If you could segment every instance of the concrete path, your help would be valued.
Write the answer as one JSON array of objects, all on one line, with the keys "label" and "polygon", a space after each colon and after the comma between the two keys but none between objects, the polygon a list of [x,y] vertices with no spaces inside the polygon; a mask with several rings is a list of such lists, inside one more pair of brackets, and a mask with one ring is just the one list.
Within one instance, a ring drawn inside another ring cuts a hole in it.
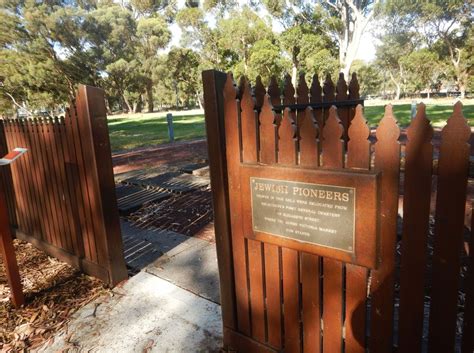
[{"label": "concrete path", "polygon": [[[38,352],[109,352],[113,353],[130,352],[218,352],[222,345],[222,332],[221,311],[219,303],[219,283],[215,243],[167,231],[138,229],[127,222],[122,222],[122,231],[126,245],[131,237],[135,241],[125,248],[127,264],[139,272],[121,286],[113,289],[114,296],[99,298],[76,312],[65,330],[56,335],[53,340],[42,347]],[[146,248],[147,251],[138,252],[138,248]]]},{"label": "concrete path", "polygon": [[68,349],[73,352],[188,352],[218,352],[222,344],[222,327],[220,306],[147,272],[141,272],[125,283],[122,288],[114,288],[114,297],[100,298],[81,309],[75,314],[66,331],[59,334],[50,342],[37,351],[41,352],[56,352]]}]

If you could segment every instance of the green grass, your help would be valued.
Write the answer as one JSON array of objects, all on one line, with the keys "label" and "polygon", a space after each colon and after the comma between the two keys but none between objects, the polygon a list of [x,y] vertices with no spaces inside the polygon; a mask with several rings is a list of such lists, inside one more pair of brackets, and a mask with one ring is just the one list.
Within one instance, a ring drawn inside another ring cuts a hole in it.
[{"label": "green grass", "polygon": [[[166,117],[164,113],[152,113],[148,114],[126,114],[109,116],[108,120],[112,150],[118,151],[161,144],[169,142]],[[198,111],[189,113],[179,112],[173,116],[175,140],[182,141],[205,137],[205,128],[204,115]],[[427,115],[435,127],[444,126],[446,119],[452,114],[452,106],[451,102],[438,102],[434,104],[427,104]],[[377,105],[371,105],[375,102],[367,102],[365,108],[365,116],[371,127],[377,126],[384,113],[384,105],[381,103]],[[411,104],[396,104],[392,107],[401,127],[409,126],[410,118]],[[470,126],[474,126],[474,100],[469,100],[465,102],[463,110],[464,115],[468,120]]]},{"label": "green grass", "polygon": [[[161,114],[154,113],[152,114],[135,114],[115,116],[108,117],[108,122],[112,151],[118,151],[160,144],[169,142],[167,123],[166,117]],[[175,141],[191,140],[205,136],[205,128],[204,115],[173,115],[173,122]]]},{"label": "green grass", "polygon": [[[452,113],[452,105],[444,104],[426,104],[426,112],[427,116],[431,121],[434,126],[443,126]],[[364,114],[370,126],[376,126],[383,116],[385,107],[382,105],[378,105],[376,106],[366,106],[364,109]],[[393,105],[393,111],[401,127],[402,126],[409,126],[410,120],[411,104],[402,104],[398,105]],[[463,114],[468,120],[470,126],[474,126],[474,104],[472,101],[471,104],[465,104],[463,108]]]}]

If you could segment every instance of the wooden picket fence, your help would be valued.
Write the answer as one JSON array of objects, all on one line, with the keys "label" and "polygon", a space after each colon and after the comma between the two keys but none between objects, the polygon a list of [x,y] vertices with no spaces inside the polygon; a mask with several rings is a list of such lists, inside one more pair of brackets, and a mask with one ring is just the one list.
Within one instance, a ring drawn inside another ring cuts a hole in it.
[{"label": "wooden picket fence", "polygon": [[[355,75],[348,86],[342,76],[335,86],[328,77],[322,88],[316,76],[309,88],[302,76],[295,90],[288,78],[282,93],[274,79],[266,91],[259,79],[253,89],[244,79],[237,88],[231,75],[211,70],[203,72],[206,116],[220,278],[225,350],[242,352],[349,352],[387,352],[473,353],[474,346],[474,227],[469,239],[465,239],[465,216],[470,153],[469,140],[471,131],[462,113],[462,103],[457,103],[442,133],[439,148],[435,150],[432,143],[433,129],[422,104],[407,131],[406,141],[400,142],[401,131],[389,104],[373,136],[364,117],[362,105],[353,106],[355,100],[359,99],[357,79]],[[252,168],[256,171],[271,168],[278,175],[317,170],[353,172],[363,170],[380,172],[379,266],[371,269],[332,259],[329,251],[320,256],[300,249],[296,242],[251,236],[245,232],[248,213],[242,206],[249,196],[244,191],[242,170]],[[403,199],[403,225],[401,234],[397,234],[399,199]],[[434,237],[429,232],[434,218]],[[464,294],[457,296],[461,287]]]},{"label": "wooden picket fence", "polygon": [[106,111],[103,90],[94,87],[80,86],[75,101],[69,108],[64,116],[51,118],[17,119],[2,118],[0,125],[0,151],[2,155],[16,147],[28,148],[28,152],[9,167],[0,169],[1,179],[5,186],[7,203],[10,215],[10,222],[17,237],[30,242],[50,255],[56,257],[89,274],[99,278],[109,284],[114,285],[127,278],[116,198],[110,145],[106,117]]}]

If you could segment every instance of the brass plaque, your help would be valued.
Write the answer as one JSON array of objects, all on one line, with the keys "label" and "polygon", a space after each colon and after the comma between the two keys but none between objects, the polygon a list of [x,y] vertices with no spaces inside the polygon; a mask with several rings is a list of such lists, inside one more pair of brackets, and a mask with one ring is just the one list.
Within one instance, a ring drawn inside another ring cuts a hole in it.
[{"label": "brass plaque", "polygon": [[354,253],[355,206],[356,188],[348,187],[261,178],[250,177],[250,181],[253,230],[330,248],[350,253]]}]

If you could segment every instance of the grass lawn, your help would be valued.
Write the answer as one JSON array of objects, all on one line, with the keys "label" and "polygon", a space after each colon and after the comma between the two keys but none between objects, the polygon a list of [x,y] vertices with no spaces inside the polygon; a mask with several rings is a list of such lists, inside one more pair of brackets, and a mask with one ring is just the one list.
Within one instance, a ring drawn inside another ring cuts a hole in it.
[{"label": "grass lawn", "polygon": [[[169,142],[168,136],[167,123],[165,113],[146,113],[142,114],[125,114],[109,116],[108,120],[112,149],[114,151],[118,151],[160,144]],[[202,111],[193,111],[189,112],[174,112],[173,116],[175,141],[181,141],[205,137],[205,129],[204,116]],[[452,114],[452,102],[448,101],[433,101],[432,104],[427,104],[427,116],[432,122],[434,126],[443,126],[446,120]],[[367,102],[365,108],[365,114],[370,126],[376,126],[382,117],[384,112],[384,103]],[[394,110],[395,114],[401,126],[407,126],[410,121],[411,104],[394,104]],[[464,103],[464,115],[469,121],[469,126],[474,126],[474,100],[466,100]]]}]

